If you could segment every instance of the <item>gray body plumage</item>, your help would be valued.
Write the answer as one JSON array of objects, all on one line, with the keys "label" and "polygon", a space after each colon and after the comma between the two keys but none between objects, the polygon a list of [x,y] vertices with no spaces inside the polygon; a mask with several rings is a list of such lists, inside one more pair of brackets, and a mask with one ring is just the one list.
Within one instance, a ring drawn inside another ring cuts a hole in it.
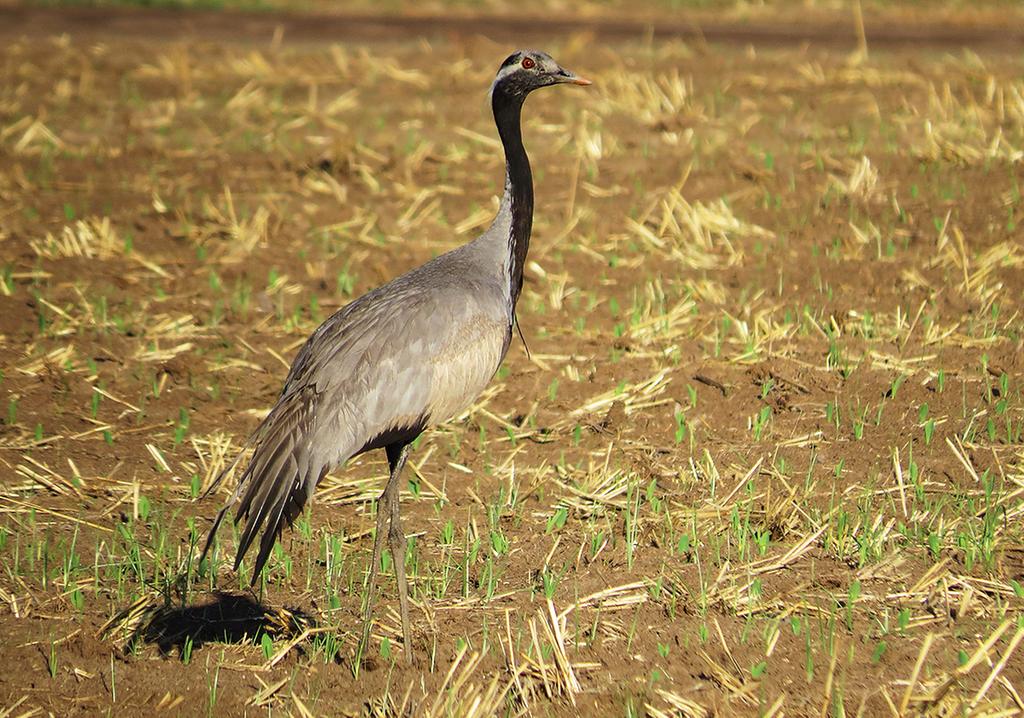
[{"label": "gray body plumage", "polygon": [[325,473],[360,453],[382,447],[404,437],[415,438],[426,426],[444,422],[463,412],[484,389],[500,365],[510,344],[514,307],[509,263],[512,220],[509,182],[493,224],[475,240],[439,256],[356,299],[326,320],[309,338],[296,356],[276,405],[253,437],[254,454],[241,479],[238,515],[246,519],[239,555],[249,546],[261,524],[267,525],[260,553],[269,552],[277,533],[299,515]]}]

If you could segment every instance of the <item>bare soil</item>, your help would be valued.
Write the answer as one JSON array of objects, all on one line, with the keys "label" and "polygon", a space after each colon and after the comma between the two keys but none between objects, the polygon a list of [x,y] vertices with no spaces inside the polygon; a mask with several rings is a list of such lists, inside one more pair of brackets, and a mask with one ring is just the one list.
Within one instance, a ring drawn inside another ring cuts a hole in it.
[{"label": "bare soil", "polygon": [[[549,40],[583,32],[605,41],[649,39],[767,46],[805,43],[833,47],[852,47],[859,41],[858,19],[846,8],[838,9],[827,4],[777,3],[772,9],[749,7],[747,13],[717,9],[688,8],[684,11],[667,12],[655,2],[601,7],[585,12],[552,9],[548,4],[516,6],[516,12],[484,12],[452,6],[431,10],[418,3],[383,14],[372,6],[353,10],[350,4],[327,3],[306,13],[266,10],[194,10],[186,12],[171,8],[134,8],[114,5],[50,7],[28,4],[0,4],[0,36],[75,34],[78,38],[117,35],[164,40],[198,39],[222,42],[267,42],[287,38],[289,42],[388,41],[411,37],[445,38],[482,36],[499,41],[521,43],[526,39]],[[862,16],[864,34],[872,46],[940,48],[983,47],[1007,52],[1024,48],[1024,12],[1013,4],[996,2],[963,9],[892,5],[870,8]]]},{"label": "bare soil", "polygon": [[274,400],[295,350],[324,317],[362,292],[470,238],[490,219],[503,168],[484,93],[507,47],[466,29],[428,42],[383,19],[384,44],[366,24],[335,37],[320,19],[294,19],[280,40],[265,28],[207,30],[236,16],[179,16],[163,41],[152,28],[169,16],[118,13],[115,35],[75,15],[8,8],[0,57],[0,663],[0,715],[491,715],[1011,715],[1022,711],[1024,614],[1024,403],[1022,392],[1024,61],[999,43],[968,50],[913,47],[856,54],[834,37],[817,46],[738,47],[581,34],[546,43],[558,60],[595,80],[594,88],[540,92],[526,105],[526,138],[537,182],[535,234],[519,316],[530,353],[517,340],[491,388],[465,416],[422,437],[401,509],[413,547],[415,646],[403,647],[390,568],[383,572],[371,656],[354,656],[383,456],[364,455],[326,479],[309,514],[284,540],[256,591],[230,569],[235,535],[225,528],[212,565],[197,566],[197,550],[231,483],[199,499]]}]

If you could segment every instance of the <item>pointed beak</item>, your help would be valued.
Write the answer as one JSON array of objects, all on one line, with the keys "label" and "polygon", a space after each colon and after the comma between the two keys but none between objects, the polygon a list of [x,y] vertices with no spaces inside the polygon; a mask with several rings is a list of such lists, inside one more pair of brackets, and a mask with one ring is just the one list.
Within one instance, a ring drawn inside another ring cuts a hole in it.
[{"label": "pointed beak", "polygon": [[557,78],[559,83],[573,84],[583,86],[588,86],[593,84],[591,80],[577,75],[570,71],[560,68]]}]

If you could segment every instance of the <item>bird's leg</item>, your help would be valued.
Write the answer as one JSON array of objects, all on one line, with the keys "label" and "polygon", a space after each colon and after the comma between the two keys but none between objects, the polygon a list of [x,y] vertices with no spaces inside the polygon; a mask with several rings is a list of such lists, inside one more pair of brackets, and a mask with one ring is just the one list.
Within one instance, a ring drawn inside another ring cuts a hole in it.
[{"label": "bird's leg", "polygon": [[[407,540],[401,526],[399,493],[397,489],[390,505],[391,519],[389,533],[389,545],[394,563],[399,595],[406,665],[412,665],[412,648],[409,615],[408,592],[405,568],[405,563]],[[405,463],[410,446],[407,444],[400,449],[397,467],[396,477],[400,475]]]},{"label": "bird's leg", "polygon": [[[375,537],[370,570],[367,586],[367,594],[363,620],[363,627],[359,653],[363,655],[369,642],[372,622],[372,611],[376,595],[376,578],[380,566],[386,522],[392,523],[390,534],[394,532],[393,518],[397,513],[399,498],[399,489],[400,475],[408,453],[408,445],[393,448],[389,445],[386,449],[390,468],[390,477],[378,501]],[[397,561],[395,554],[394,541],[389,535],[393,560]],[[404,579],[404,543],[402,549],[402,579]],[[408,630],[407,623],[402,629]]]},{"label": "bird's leg", "polygon": [[390,517],[390,492],[393,479],[389,479],[388,483],[378,500],[375,537],[369,575],[367,583],[367,593],[364,611],[362,635],[360,643],[360,655],[363,654],[368,643],[372,620],[372,611],[375,598],[375,591],[376,579],[380,563],[386,522]]}]

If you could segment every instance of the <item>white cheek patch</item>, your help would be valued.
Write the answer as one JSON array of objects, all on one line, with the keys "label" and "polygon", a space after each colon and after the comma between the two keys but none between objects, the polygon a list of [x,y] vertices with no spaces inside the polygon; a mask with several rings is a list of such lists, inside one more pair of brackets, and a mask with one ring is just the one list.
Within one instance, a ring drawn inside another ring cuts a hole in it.
[{"label": "white cheek patch", "polygon": [[500,69],[496,76],[494,81],[490,87],[488,94],[489,99],[493,95],[493,91],[496,85],[510,75],[519,69],[519,64],[516,63]]}]

